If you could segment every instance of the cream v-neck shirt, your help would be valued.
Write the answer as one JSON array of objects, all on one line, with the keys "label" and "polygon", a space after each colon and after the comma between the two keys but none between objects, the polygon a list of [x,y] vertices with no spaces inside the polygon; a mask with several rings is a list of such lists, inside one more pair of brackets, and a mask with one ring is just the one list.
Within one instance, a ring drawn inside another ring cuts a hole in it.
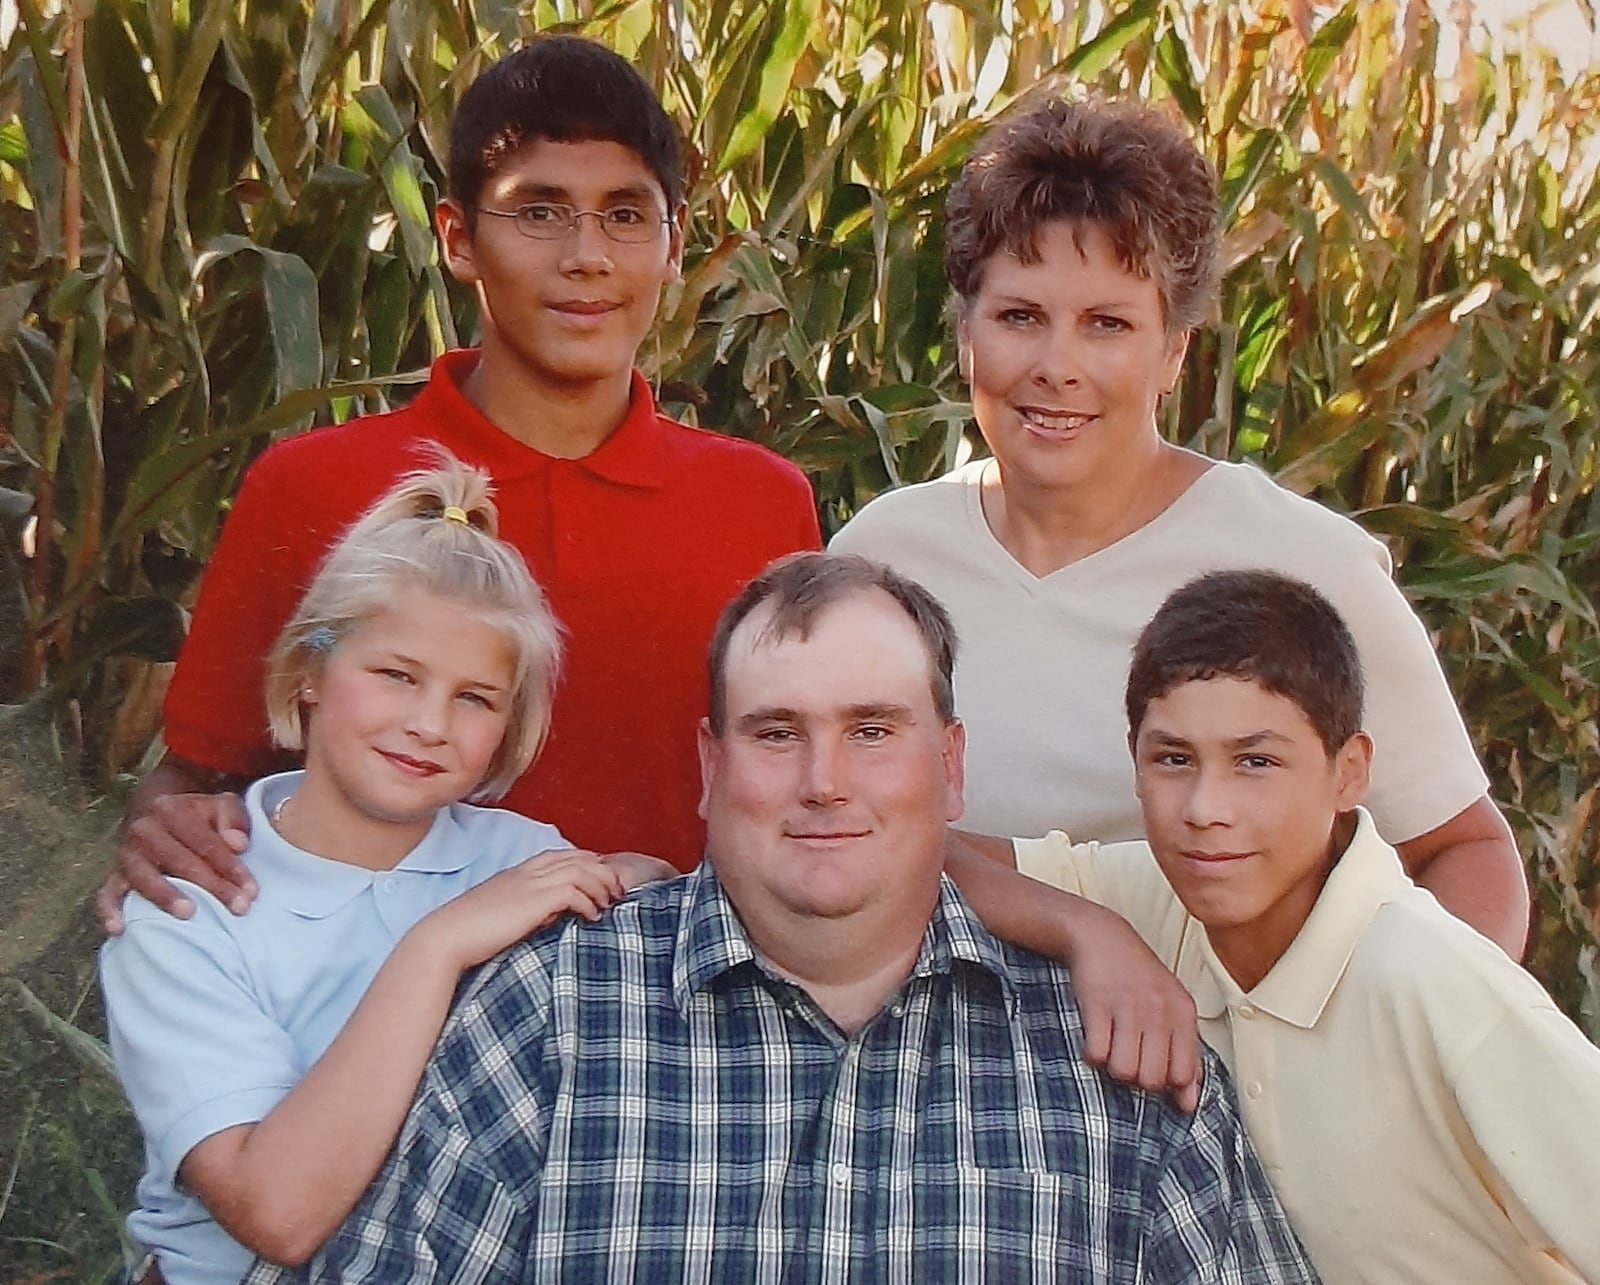
[{"label": "cream v-neck shirt", "polygon": [[1039,836],[1053,829],[1107,841],[1143,837],[1122,704],[1129,658],[1136,636],[1169,594],[1205,571],[1258,568],[1276,570],[1311,583],[1343,614],[1358,644],[1367,684],[1366,725],[1376,745],[1369,805],[1385,838],[1400,843],[1445,823],[1486,793],[1487,783],[1425,630],[1395,585],[1386,548],[1348,519],[1279,487],[1253,466],[1215,463],[1157,518],[1118,542],[1041,578],[1031,574],[997,541],[982,513],[980,489],[992,461],[983,459],[936,481],[888,492],[871,503],[832,540],[831,549],[874,557],[922,583],[948,607],[961,637],[955,681],[957,711],[967,728],[965,829],[986,834]]}]

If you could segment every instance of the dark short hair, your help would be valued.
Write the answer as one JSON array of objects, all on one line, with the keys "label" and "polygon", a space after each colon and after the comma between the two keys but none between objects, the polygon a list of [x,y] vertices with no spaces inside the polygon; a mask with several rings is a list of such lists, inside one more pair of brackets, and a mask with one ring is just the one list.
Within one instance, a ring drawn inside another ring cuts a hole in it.
[{"label": "dark short hair", "polygon": [[[762,640],[809,635],[819,614],[826,608],[863,591],[881,590],[899,604],[916,628],[928,653],[934,707],[944,722],[954,721],[953,674],[957,648],[956,630],[945,608],[925,587],[882,564],[857,555],[802,551],[779,558],[742,590],[722,612],[710,643],[710,727],[713,735],[723,736],[726,725],[726,663],[732,635],[757,608],[770,603],[771,613],[762,630]],[[871,647],[871,640],[863,640],[863,647]]]},{"label": "dark short hair", "polygon": [[1342,617],[1323,595],[1304,582],[1269,570],[1234,570],[1205,574],[1169,595],[1135,643],[1126,690],[1126,710],[1131,737],[1137,737],[1150,702],[1188,682],[1219,678],[1245,679],[1295,703],[1307,717],[1331,756],[1361,728],[1364,694],[1362,667],[1356,644]]},{"label": "dark short hair", "polygon": [[1203,320],[1217,285],[1219,224],[1216,177],[1209,162],[1174,124],[1151,108],[1136,104],[1052,99],[1003,121],[980,140],[950,191],[946,204],[945,265],[948,282],[962,304],[977,295],[988,260],[998,252],[1011,252],[1027,264],[1038,261],[1036,237],[1042,225],[1063,219],[1078,227],[1097,224],[1110,236],[1122,268],[1156,283],[1169,333],[1191,329]]},{"label": "dark short hair", "polygon": [[542,35],[488,67],[465,91],[454,114],[450,134],[448,172],[450,194],[472,215],[486,181],[522,146],[542,138],[562,142],[613,141],[634,150],[661,185],[670,213],[682,202],[684,186],[678,135],[653,89],[630,63],[601,44],[572,35]]}]

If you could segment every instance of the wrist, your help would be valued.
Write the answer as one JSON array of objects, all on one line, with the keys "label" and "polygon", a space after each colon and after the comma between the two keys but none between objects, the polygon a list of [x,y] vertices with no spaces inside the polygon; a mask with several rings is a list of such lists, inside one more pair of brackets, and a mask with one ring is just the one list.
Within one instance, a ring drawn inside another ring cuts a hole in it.
[{"label": "wrist", "polygon": [[390,956],[391,963],[404,971],[414,984],[445,986],[452,992],[460,976],[471,964],[448,929],[448,920],[444,915],[449,906],[437,909],[424,916],[403,936]]},{"label": "wrist", "polygon": [[1085,951],[1093,951],[1095,938],[1102,938],[1106,929],[1122,925],[1123,921],[1112,912],[1079,896],[1069,895],[1061,898],[1055,912],[1052,916],[1051,933],[1056,949],[1056,956],[1071,968]]}]

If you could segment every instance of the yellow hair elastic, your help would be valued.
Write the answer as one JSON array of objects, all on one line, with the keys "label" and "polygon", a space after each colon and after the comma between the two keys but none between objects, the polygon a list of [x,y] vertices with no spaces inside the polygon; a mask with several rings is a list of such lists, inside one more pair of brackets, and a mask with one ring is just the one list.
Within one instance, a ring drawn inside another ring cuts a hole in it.
[{"label": "yellow hair elastic", "polygon": [[468,515],[464,509],[453,505],[444,507],[441,515],[444,520],[457,522],[465,525],[469,525]]}]

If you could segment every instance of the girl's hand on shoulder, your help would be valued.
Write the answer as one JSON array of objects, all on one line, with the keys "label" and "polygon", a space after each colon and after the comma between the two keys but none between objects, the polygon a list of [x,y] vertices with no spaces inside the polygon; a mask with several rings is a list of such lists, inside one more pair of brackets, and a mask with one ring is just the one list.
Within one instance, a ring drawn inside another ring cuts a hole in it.
[{"label": "girl's hand on shoulder", "polygon": [[593,921],[626,890],[622,877],[595,853],[573,849],[546,853],[499,873],[427,915],[416,927],[444,947],[461,971],[475,966],[568,912]]},{"label": "girl's hand on shoulder", "polygon": [[636,852],[614,852],[600,855],[600,861],[618,874],[625,889],[631,890],[647,883],[675,878],[681,873],[676,867],[659,858]]}]

